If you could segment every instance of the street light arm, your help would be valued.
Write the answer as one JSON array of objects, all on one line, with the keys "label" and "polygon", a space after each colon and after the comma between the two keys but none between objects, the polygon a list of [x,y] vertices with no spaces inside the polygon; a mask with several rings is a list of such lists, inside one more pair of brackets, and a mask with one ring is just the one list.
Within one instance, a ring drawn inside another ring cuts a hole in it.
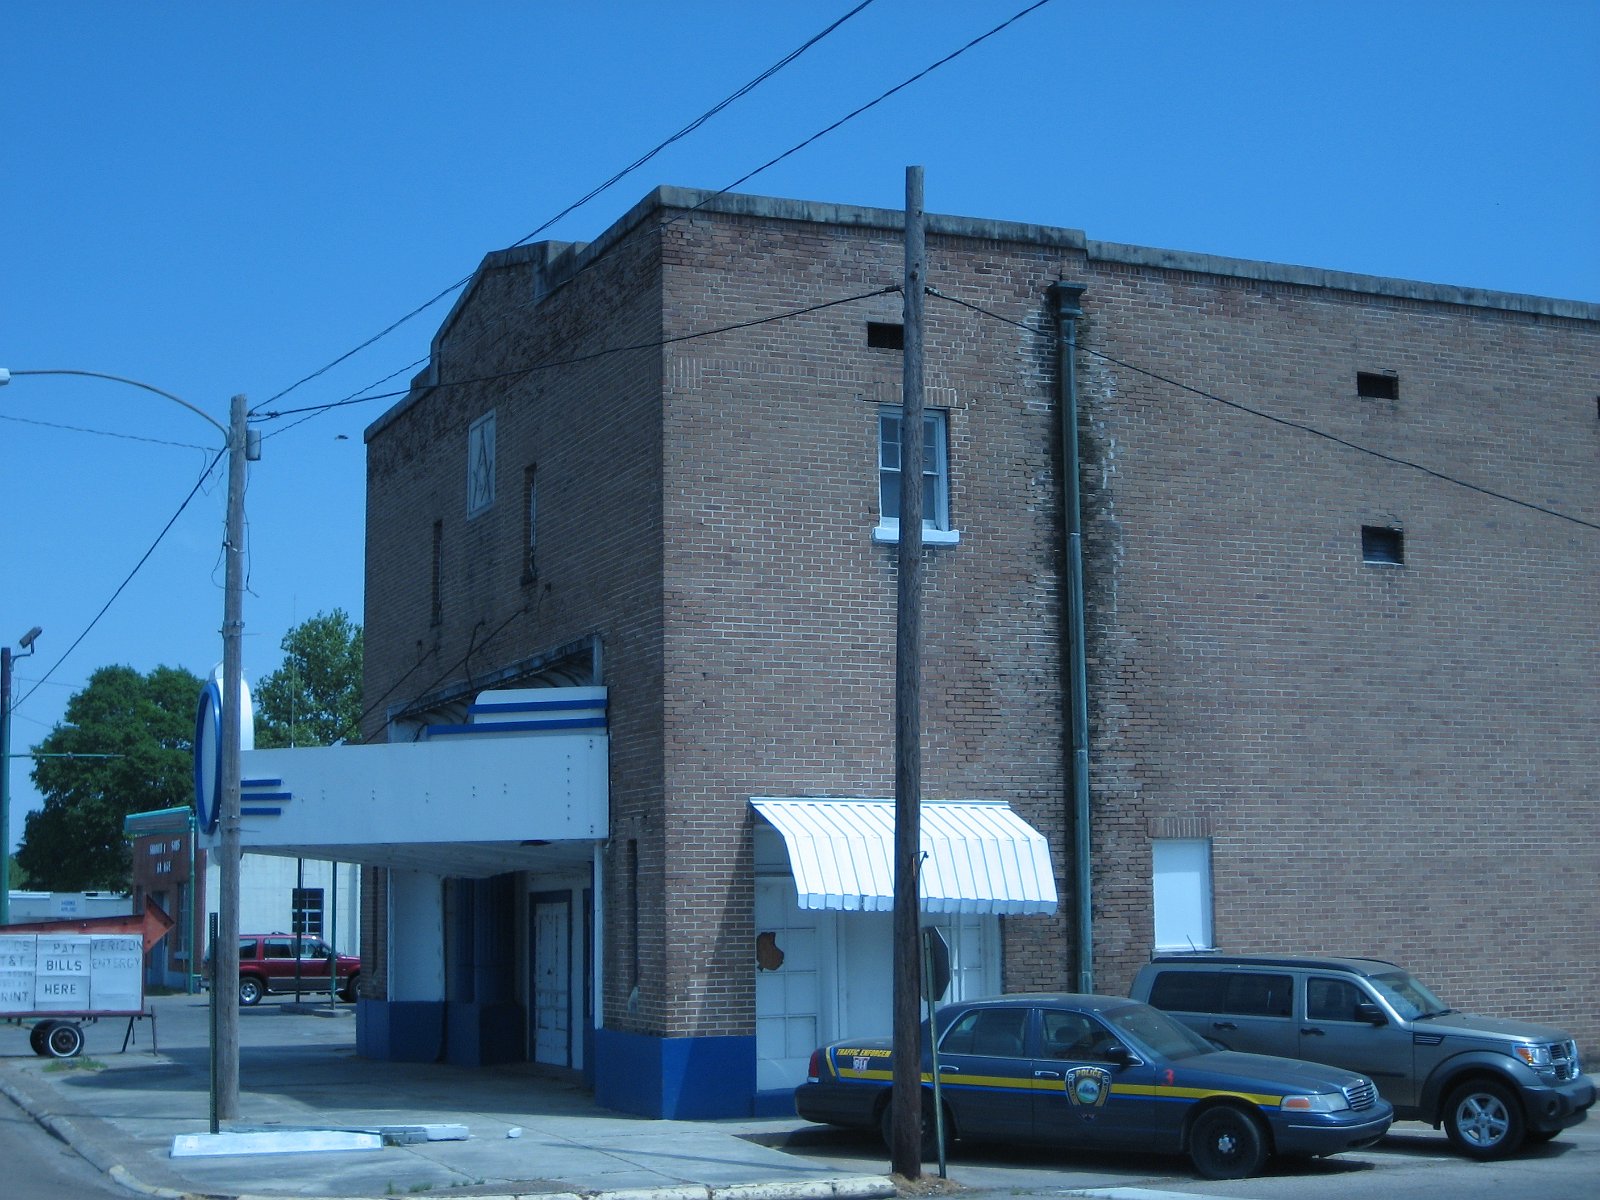
[{"label": "street light arm", "polygon": [[197,406],[171,393],[139,380],[101,372],[69,369],[11,370],[0,369],[0,387],[14,376],[37,376],[60,375],[87,377],[122,383],[145,390],[170,400],[198,415],[223,434],[225,441],[230,437],[229,429]]}]

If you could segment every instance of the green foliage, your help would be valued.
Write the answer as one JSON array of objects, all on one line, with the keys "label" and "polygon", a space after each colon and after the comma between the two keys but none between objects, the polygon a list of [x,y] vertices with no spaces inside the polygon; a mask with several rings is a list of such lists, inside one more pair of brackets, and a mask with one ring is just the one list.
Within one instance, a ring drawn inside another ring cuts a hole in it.
[{"label": "green foliage", "polygon": [[16,861],[34,889],[57,891],[124,890],[130,885],[131,854],[121,826],[129,814],[193,803],[193,727],[201,680],[186,669],[162,666],[144,675],[127,666],[101,667],[68,703],[65,718],[39,743],[31,777],[45,800],[42,808],[28,815]]},{"label": "green foliage", "polygon": [[280,646],[285,655],[282,667],[261,679],[254,691],[256,714],[256,747],[265,749],[292,746],[319,746],[358,737],[361,708],[363,632],[342,609],[320,613],[287,632]]},{"label": "green foliage", "polygon": [[26,869],[22,866],[15,854],[10,857],[8,880],[11,888],[17,890],[35,890],[34,885]]}]

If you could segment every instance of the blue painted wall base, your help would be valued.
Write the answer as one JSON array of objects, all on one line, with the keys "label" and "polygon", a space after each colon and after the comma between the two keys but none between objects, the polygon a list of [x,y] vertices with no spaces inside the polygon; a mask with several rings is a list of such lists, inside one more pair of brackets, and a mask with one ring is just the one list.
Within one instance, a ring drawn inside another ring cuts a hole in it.
[{"label": "blue painted wall base", "polygon": [[602,1029],[594,1031],[594,1066],[595,1100],[604,1107],[648,1117],[668,1119],[701,1119],[754,1116],[756,1047],[754,1037],[665,1038]]},{"label": "blue painted wall base", "polygon": [[756,1117],[796,1117],[794,1094],[794,1089],[784,1089],[779,1091],[763,1091],[755,1094],[752,1115]]},{"label": "blue painted wall base", "polygon": [[443,1054],[445,1034],[445,1006],[443,1002],[396,1002],[361,999],[357,1001],[357,1054],[363,1057],[379,1060],[413,1062],[438,1062]]},{"label": "blue painted wall base", "polygon": [[454,1002],[448,1004],[447,1022],[446,1059],[452,1066],[473,1067],[524,1061],[526,1018],[523,1008],[516,1004],[479,1005]]}]

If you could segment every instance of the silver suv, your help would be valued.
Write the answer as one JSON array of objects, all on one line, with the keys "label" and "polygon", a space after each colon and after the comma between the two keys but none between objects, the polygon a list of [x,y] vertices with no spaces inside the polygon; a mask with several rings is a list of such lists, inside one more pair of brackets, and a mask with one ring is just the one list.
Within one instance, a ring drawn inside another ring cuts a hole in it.
[{"label": "silver suv", "polygon": [[1525,1142],[1543,1142],[1584,1120],[1596,1097],[1593,1081],[1582,1074],[1576,1044],[1569,1034],[1547,1026],[1462,1014],[1446,1006],[1422,983],[1396,964],[1365,958],[1291,958],[1184,954],[1154,957],[1137,975],[1131,996],[1165,1010],[1214,1043],[1230,1049],[1290,1057],[1337,1066],[1370,1076],[1395,1109],[1396,1119],[1419,1120],[1444,1129],[1455,1148],[1474,1158],[1489,1159],[1511,1155]]}]

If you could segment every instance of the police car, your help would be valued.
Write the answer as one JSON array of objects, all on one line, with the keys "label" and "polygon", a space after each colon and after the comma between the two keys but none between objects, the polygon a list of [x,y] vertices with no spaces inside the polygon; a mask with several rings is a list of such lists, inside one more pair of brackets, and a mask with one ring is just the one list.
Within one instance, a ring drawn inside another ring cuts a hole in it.
[{"label": "police car", "polygon": [[[1369,1078],[1349,1071],[1283,1058],[1221,1050],[1159,1010],[1121,997],[1034,993],[955,1002],[935,1013],[933,1042],[923,1022],[921,1068],[925,1157],[936,1151],[933,1080],[937,1072],[945,1138],[1045,1143],[1069,1151],[1137,1150],[1188,1154],[1198,1174],[1209,1179],[1239,1179],[1260,1172],[1271,1156],[1324,1156],[1372,1145],[1389,1129],[1394,1113]],[[836,1042],[813,1053],[806,1082],[795,1093],[796,1111],[805,1120],[848,1127],[880,1128],[889,1139],[892,1051],[889,1039]]]}]

